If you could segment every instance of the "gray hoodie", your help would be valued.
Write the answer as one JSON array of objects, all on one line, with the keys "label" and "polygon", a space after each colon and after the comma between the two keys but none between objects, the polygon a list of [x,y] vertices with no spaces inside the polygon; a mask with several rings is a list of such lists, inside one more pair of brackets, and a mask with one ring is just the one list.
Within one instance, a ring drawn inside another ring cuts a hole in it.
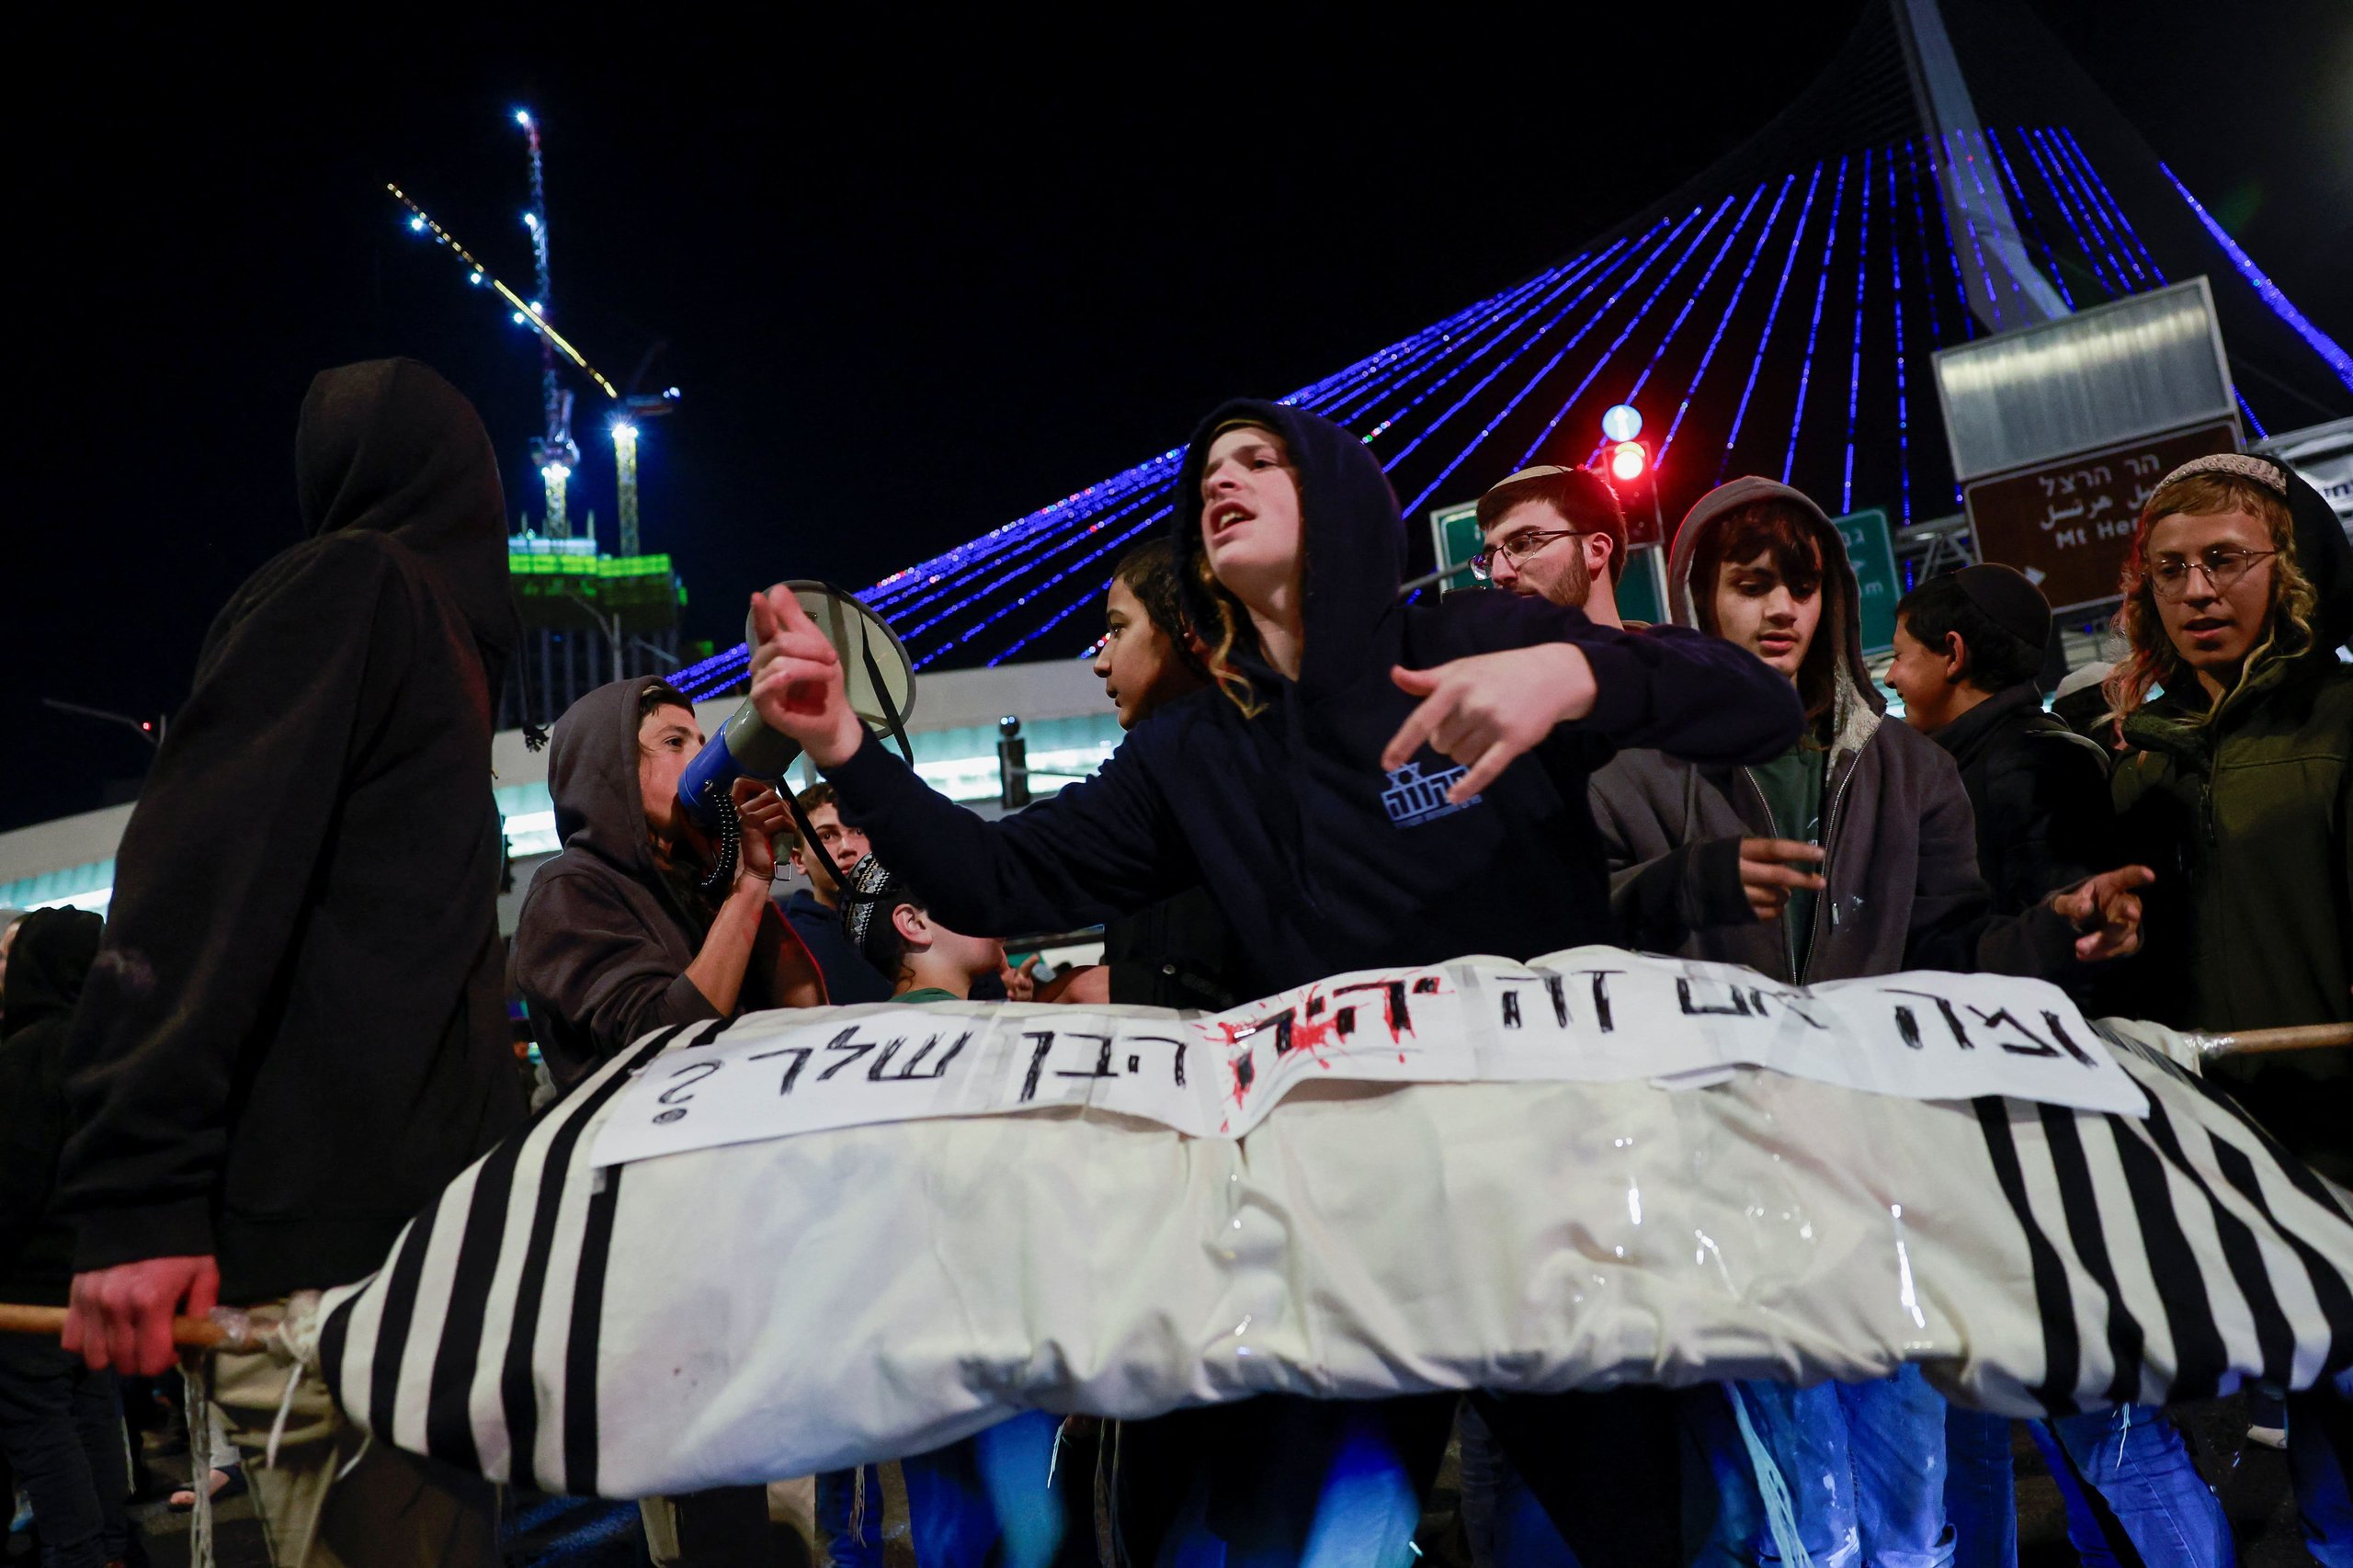
[{"label": "gray hoodie", "polygon": [[[545,1061],[557,1085],[567,1087],[597,1064],[655,1028],[720,1017],[719,1012],[686,972],[710,928],[713,911],[685,875],[665,873],[654,862],[641,797],[638,761],[638,699],[649,679],[636,676],[607,684],[580,698],[553,725],[548,776],[563,851],[538,870],[527,893],[515,937],[511,979],[529,1008]],[[765,911],[736,1011],[774,1007],[814,974],[805,950],[771,905]]]},{"label": "gray hoodie", "polygon": [[1613,908],[1629,946],[1744,965],[1786,981],[1814,982],[1890,973],[1912,967],[2066,977],[2074,964],[2072,926],[2047,907],[1997,920],[1977,865],[1972,812],[1950,756],[1904,723],[1890,722],[1860,654],[1858,583],[1836,529],[1815,503],[1789,486],[1752,475],[1719,487],[1699,500],[1677,533],[1670,560],[1669,592],[1677,619],[1709,630],[1712,586],[1689,581],[1699,540],[1735,508],[1767,498],[1790,502],[1813,523],[1825,566],[1815,647],[1832,660],[1833,698],[1813,733],[1830,749],[1823,790],[1826,889],[1816,902],[1803,974],[1792,974],[1780,923],[1756,920],[1738,879],[1738,841],[1745,836],[1790,836],[1772,823],[1762,790],[1748,767],[1688,764],[1650,750],[1622,752],[1592,778],[1589,798],[1610,866]]}]

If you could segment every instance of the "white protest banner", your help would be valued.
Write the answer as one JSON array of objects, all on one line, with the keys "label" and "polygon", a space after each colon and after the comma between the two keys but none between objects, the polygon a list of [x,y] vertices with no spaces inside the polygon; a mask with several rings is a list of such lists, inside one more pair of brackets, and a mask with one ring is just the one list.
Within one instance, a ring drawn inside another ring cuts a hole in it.
[{"label": "white protest banner", "polygon": [[1166,1009],[956,1003],[779,1010],[688,1032],[624,1089],[594,1149],[597,1165],[830,1128],[1077,1105],[1155,1120],[1191,1136],[1242,1137],[1302,1079],[1409,1082],[1658,1080],[1668,1085],[1701,1085],[1738,1068],[1763,1069],[1876,1093],[1935,1101],[2002,1096],[2143,1117],[2146,1101],[2062,991],[2039,980],[1925,971],[1806,986],[1780,984],[1743,968],[1586,947],[1522,964],[1492,958],[1336,976],[1212,1016],[1183,1015]]}]

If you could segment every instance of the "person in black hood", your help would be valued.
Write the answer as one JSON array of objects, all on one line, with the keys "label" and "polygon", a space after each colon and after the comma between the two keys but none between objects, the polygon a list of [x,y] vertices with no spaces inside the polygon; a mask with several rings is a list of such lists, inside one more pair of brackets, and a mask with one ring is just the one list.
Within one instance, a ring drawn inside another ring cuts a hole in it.
[{"label": "person in black hood", "polygon": [[1133,728],[1100,772],[1015,816],[990,824],[938,795],[873,744],[841,698],[838,661],[805,617],[773,593],[754,607],[779,630],[759,643],[755,694],[766,722],[801,739],[879,850],[930,892],[939,915],[958,930],[1046,929],[1116,917],[1199,882],[1217,897],[1251,965],[1237,980],[1263,992],[1369,965],[1431,961],[1479,951],[1525,957],[1613,937],[1600,849],[1584,804],[1585,777],[1619,745],[1654,745],[1713,763],[1775,756],[1792,742],[1802,718],[1790,687],[1745,652],[1678,629],[1640,635],[1597,628],[1577,609],[1498,595],[1453,596],[1436,606],[1399,605],[1404,528],[1384,475],[1358,437],[1316,416],[1277,404],[1241,401],[1220,409],[1194,438],[1179,486],[1175,533],[1193,623],[1210,643],[1213,687],[1176,699]]},{"label": "person in black hood", "polygon": [[[1097,774],[994,824],[940,798],[869,739],[844,698],[838,658],[783,588],[755,597],[754,699],[765,722],[801,742],[884,858],[926,890],[938,917],[961,930],[1047,929],[1117,917],[1199,883],[1209,888],[1239,940],[1245,984],[1264,993],[1360,967],[1443,960],[1475,951],[1525,957],[1615,937],[1599,843],[1585,803],[1586,777],[1620,745],[1654,745],[1714,764],[1766,759],[1790,746],[1803,718],[1790,686],[1745,652],[1677,628],[1642,635],[1597,627],[1578,609],[1499,595],[1457,595],[1433,606],[1400,603],[1404,527],[1384,473],[1360,439],[1336,425],[1282,404],[1246,401],[1223,405],[1195,434],[1181,472],[1171,538],[1213,687],[1172,700],[1131,730]],[[1591,1561],[1665,1561],[1674,1551],[1673,1505],[1600,1507],[1575,1488],[1587,1466],[1523,1463],[1566,1536]],[[1377,1438],[1425,1483],[1452,1407],[1404,1400]],[[1648,1479],[1675,1471],[1672,1420],[1632,1414],[1607,1435]],[[1552,1444],[1563,1422],[1497,1420],[1507,1445]],[[1390,1405],[1319,1416],[1319,1444]],[[1290,1511],[1273,1523],[1301,1540],[1312,1516]],[[1621,1522],[1640,1541],[1591,1534]],[[1266,1524],[1267,1509],[1244,1507],[1245,1524]]]},{"label": "person in black hood", "polygon": [[[189,698],[171,727],[120,845],[108,933],[77,1015],[66,1059],[72,1125],[60,1176],[60,1206],[78,1228],[66,1344],[97,1365],[153,1376],[173,1364],[170,1316],[352,1281],[374,1270],[411,1216],[524,1118],[508,1039],[494,905],[505,850],[489,767],[494,699],[518,629],[507,586],[505,510],[492,444],[466,398],[422,364],[392,358],[322,372],[304,399],[297,441],[299,500],[313,537],[274,557],[235,593],[208,631]],[[273,1542],[426,1539],[449,1560],[496,1559],[483,1492],[376,1444],[347,1484],[335,1472],[361,1448],[314,1376],[302,1378],[274,1470],[250,1470]],[[241,1447],[264,1441],[287,1378],[265,1355],[215,1357],[215,1394]],[[401,1509],[397,1523],[347,1498]]]},{"label": "person in black hood", "polygon": [[711,894],[700,887],[710,851],[677,801],[677,778],[704,743],[689,701],[664,682],[634,676],[600,687],[577,700],[554,725],[548,773],[563,850],[534,875],[518,916],[512,968],[554,1079],[566,1087],[652,1029],[776,1006],[820,1005],[826,995],[813,961],[769,898],[776,866],[771,835],[782,827],[786,812],[773,791],[752,778],[736,779],[733,794],[742,821],[742,851],[731,887]]},{"label": "person in black hood", "polygon": [[[96,914],[45,908],[24,916],[6,933],[7,964],[0,995],[0,1298],[14,1302],[64,1305],[71,1274],[72,1230],[53,1210],[55,1177],[66,1130],[62,1062],[72,1013],[99,945],[103,924]],[[48,1343],[27,1336],[0,1335],[0,1454],[21,1479],[32,1503],[45,1562],[63,1568],[93,1568],[124,1556],[129,1532],[123,1504],[129,1485],[115,1377]]]}]

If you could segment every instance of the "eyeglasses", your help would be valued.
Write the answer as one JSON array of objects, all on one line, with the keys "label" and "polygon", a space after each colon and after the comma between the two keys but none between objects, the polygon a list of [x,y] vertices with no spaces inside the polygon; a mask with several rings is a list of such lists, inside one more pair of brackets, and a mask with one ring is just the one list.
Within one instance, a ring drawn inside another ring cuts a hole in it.
[{"label": "eyeglasses", "polygon": [[2278,554],[2276,551],[2250,551],[2228,546],[2210,547],[2196,560],[2170,553],[2153,558],[2146,572],[2158,597],[2175,600],[2188,595],[2193,572],[2203,572],[2215,595],[2226,594],[2256,561]]},{"label": "eyeglasses", "polygon": [[1469,563],[1475,577],[1482,581],[1491,581],[1495,558],[1501,556],[1515,567],[1551,543],[1562,539],[1581,537],[1589,530],[1558,530],[1546,532],[1527,531],[1516,535],[1510,540],[1471,556]]}]

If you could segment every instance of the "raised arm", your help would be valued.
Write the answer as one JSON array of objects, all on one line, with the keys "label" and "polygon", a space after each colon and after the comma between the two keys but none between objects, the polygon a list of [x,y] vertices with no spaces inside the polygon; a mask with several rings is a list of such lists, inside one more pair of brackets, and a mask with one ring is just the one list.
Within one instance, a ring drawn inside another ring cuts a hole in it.
[{"label": "raised arm", "polygon": [[992,936],[1089,924],[1139,909],[1199,880],[1159,789],[1122,748],[1097,773],[1014,816],[992,824],[941,796],[870,736],[847,702],[837,654],[788,591],[780,587],[752,599],[756,637],[751,695],[763,722],[799,741],[835,789],[844,815],[865,831],[882,861],[921,891],[937,917],[951,928]]}]

